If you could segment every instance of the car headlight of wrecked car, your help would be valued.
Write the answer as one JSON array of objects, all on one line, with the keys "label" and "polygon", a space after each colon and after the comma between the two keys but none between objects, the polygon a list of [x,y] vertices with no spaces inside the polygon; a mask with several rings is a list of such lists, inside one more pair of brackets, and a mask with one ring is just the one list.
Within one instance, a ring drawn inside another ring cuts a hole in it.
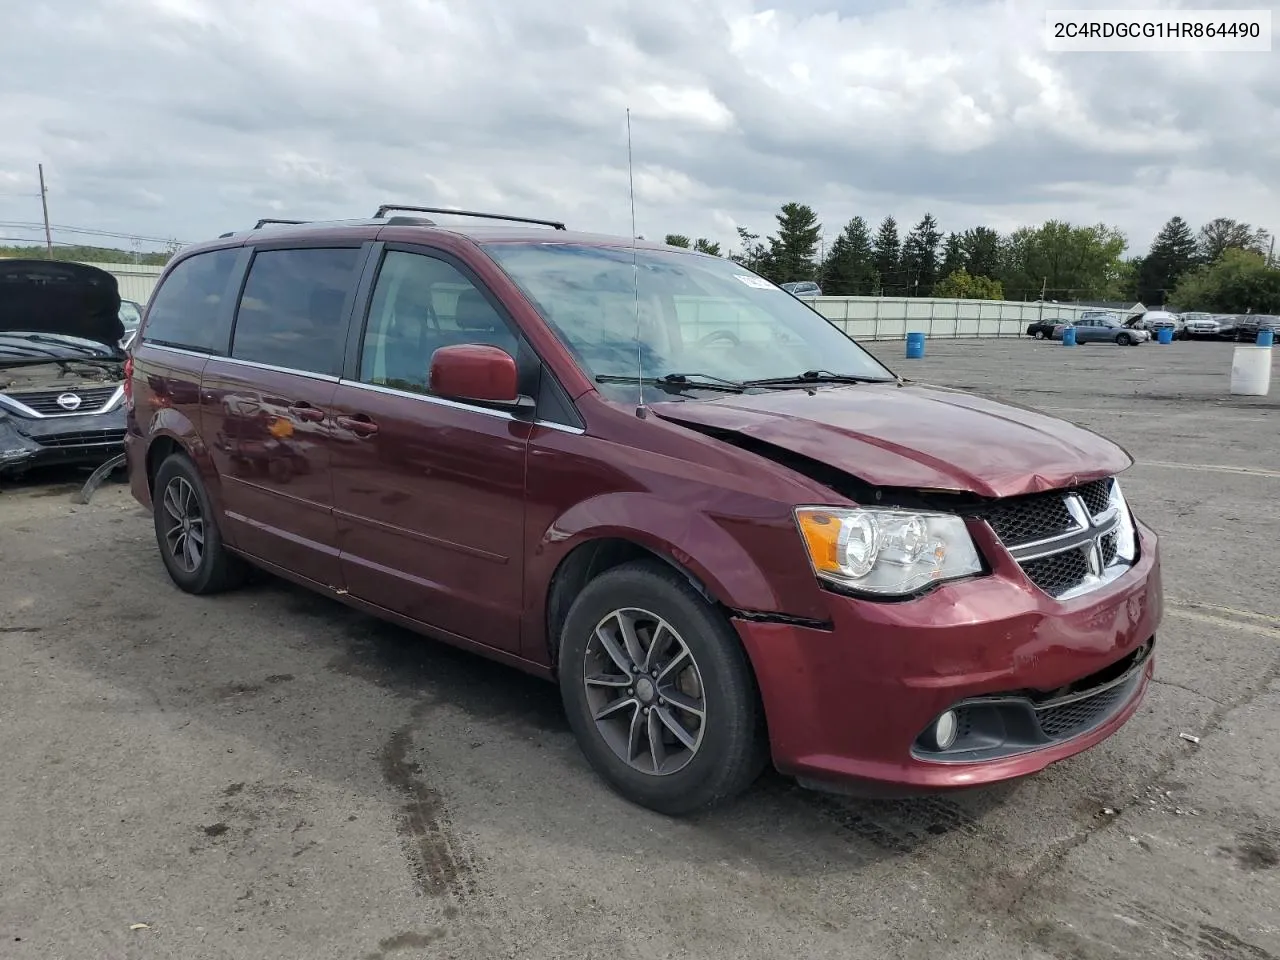
[{"label": "car headlight of wrecked car", "polygon": [[934,583],[968,577],[982,572],[981,561],[963,520],[957,515],[881,508],[842,508],[806,506],[795,509],[796,519],[816,576],[825,581],[858,592],[887,596],[906,596]]}]

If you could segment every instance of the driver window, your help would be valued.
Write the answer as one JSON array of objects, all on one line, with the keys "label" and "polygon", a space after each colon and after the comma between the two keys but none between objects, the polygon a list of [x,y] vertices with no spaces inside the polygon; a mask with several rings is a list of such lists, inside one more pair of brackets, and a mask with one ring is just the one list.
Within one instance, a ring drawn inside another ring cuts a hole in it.
[{"label": "driver window", "polygon": [[483,344],[497,346],[516,356],[517,337],[478,288],[451,264],[433,257],[393,250],[385,255],[376,281],[362,345],[359,379],[363,382],[427,394],[431,356],[439,347],[457,344]]}]

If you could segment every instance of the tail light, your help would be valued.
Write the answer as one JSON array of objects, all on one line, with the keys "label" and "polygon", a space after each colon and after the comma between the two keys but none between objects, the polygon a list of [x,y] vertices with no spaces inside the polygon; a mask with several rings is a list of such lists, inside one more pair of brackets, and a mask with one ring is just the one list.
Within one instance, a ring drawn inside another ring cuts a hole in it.
[{"label": "tail light", "polygon": [[133,386],[132,382],[134,370],[134,361],[133,356],[130,352],[126,357],[123,368],[124,376],[123,388],[125,404],[127,409],[132,410],[134,401],[133,398]]}]

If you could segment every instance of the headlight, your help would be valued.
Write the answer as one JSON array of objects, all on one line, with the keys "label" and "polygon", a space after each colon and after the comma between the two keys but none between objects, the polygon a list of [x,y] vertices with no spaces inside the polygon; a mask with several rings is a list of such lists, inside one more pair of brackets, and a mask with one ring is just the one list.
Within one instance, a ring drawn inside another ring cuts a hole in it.
[{"label": "headlight", "polygon": [[1134,519],[1121,490],[1119,480],[1113,480],[1110,493],[1108,509],[1118,511],[1119,522],[1115,529],[1116,537],[1116,563],[1123,562],[1129,567],[1136,562],[1137,556],[1136,529]]},{"label": "headlight", "polygon": [[962,519],[955,515],[876,508],[805,507],[796,508],[796,519],[817,577],[859,591],[888,596],[908,595],[932,583],[970,576],[982,572],[980,559]]}]

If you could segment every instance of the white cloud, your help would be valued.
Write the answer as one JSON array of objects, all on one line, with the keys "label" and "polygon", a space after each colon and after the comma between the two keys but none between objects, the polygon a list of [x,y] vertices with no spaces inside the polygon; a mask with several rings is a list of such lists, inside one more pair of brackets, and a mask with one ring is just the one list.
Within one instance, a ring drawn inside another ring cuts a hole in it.
[{"label": "white cloud", "polygon": [[260,216],[337,217],[367,215],[382,201],[457,205],[563,218],[576,228],[629,232],[624,109],[632,108],[639,233],[706,235],[730,245],[737,223],[768,234],[780,203],[796,199],[816,207],[830,236],[855,212],[874,222],[891,213],[906,227],[930,210],[948,230],[985,223],[1002,229],[1051,217],[1119,225],[1139,248],[1175,212],[1194,222],[1222,215],[1280,230],[1280,189],[1272,174],[1280,157],[1280,75],[1274,55],[1050,54],[1043,47],[1043,0],[877,2],[869,0],[564,0],[556,5],[510,0],[388,0],[373,5],[321,0],[52,0],[8,12],[0,46],[0,220],[32,221],[35,164],[44,162],[54,222],[195,239],[251,223]]}]

